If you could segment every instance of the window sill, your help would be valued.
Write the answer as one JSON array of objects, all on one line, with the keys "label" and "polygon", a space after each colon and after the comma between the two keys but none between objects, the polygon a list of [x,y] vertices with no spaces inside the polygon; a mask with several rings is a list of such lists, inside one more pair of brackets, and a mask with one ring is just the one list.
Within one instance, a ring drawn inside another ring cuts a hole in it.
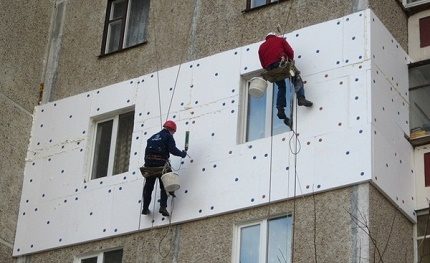
[{"label": "window sill", "polygon": [[416,147],[428,144],[430,144],[430,132],[422,132],[424,133],[416,134],[411,133],[411,137],[407,138],[413,147]]},{"label": "window sill", "polygon": [[108,53],[104,54],[100,54],[98,57],[99,59],[112,55],[119,53],[121,53],[128,50],[141,46],[147,44],[147,41],[145,41],[143,42],[138,44],[125,48]]},{"label": "window sill", "polygon": [[288,1],[286,0],[277,0],[277,1],[269,3],[269,4],[262,5],[257,7],[251,8],[247,8],[244,10],[242,10],[242,13],[247,13],[257,10],[270,6],[283,2]]}]

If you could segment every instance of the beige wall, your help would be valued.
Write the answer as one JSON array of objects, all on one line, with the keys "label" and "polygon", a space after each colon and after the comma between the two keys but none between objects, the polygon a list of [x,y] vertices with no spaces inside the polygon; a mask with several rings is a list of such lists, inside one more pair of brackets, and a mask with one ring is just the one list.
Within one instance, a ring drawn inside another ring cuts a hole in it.
[{"label": "beige wall", "polygon": [[21,191],[25,159],[32,121],[32,115],[33,107],[37,104],[39,85],[41,79],[48,35],[51,10],[51,3],[47,1],[31,1],[17,0],[15,1],[0,1],[0,8],[0,106],[0,219],[0,262],[5,263],[14,262],[11,256],[14,238]]}]

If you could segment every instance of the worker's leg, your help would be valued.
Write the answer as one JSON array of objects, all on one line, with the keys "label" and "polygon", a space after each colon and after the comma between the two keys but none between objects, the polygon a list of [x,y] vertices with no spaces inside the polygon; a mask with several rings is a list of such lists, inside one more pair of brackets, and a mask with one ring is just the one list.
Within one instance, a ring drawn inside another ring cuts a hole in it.
[{"label": "worker's leg", "polygon": [[306,100],[305,96],[304,85],[300,75],[297,75],[292,78],[292,80],[298,101],[298,105],[301,106],[311,107],[313,104],[311,101],[307,100]]},{"label": "worker's leg", "polygon": [[161,196],[160,201],[160,207],[159,212],[164,216],[170,216],[169,212],[167,210],[167,201],[168,197],[164,187],[164,185],[161,179],[161,177],[159,177],[160,189]]},{"label": "worker's leg", "polygon": [[168,197],[164,187],[163,183],[161,179],[161,177],[157,177],[159,178],[160,190],[161,197],[160,198],[160,207],[165,207],[163,208],[167,207],[167,201]]},{"label": "worker's leg", "polygon": [[285,80],[281,80],[274,83],[278,86],[278,91],[277,95],[276,106],[278,111],[277,113],[277,117],[280,119],[287,119],[287,116],[285,115],[285,111],[284,109],[286,105],[286,84]]},{"label": "worker's leg", "polygon": [[277,85],[278,89],[277,99],[276,106],[278,108],[285,108],[286,104],[286,84],[285,80],[280,80],[282,81],[276,81],[275,84]]},{"label": "worker's leg", "polygon": [[155,182],[157,178],[156,176],[150,176],[152,177],[147,177],[145,183],[143,191],[143,197],[144,201],[143,210],[148,209],[151,202],[151,197]]}]

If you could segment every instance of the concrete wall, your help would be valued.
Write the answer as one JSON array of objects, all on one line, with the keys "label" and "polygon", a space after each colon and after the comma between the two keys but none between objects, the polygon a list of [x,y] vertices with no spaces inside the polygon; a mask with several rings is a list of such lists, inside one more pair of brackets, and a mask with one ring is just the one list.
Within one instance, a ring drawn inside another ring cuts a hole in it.
[{"label": "concrete wall", "polygon": [[379,254],[382,256],[383,262],[414,262],[414,253],[413,224],[400,213],[398,209],[391,204],[376,188],[370,186],[369,199],[369,226],[370,236],[374,239],[374,243],[370,242],[370,262],[380,262]]},{"label": "concrete wall", "polygon": [[[295,239],[294,262],[298,263],[325,262],[373,262],[373,246],[368,235],[358,228],[356,223],[352,220],[353,216],[367,218],[372,234],[382,251],[385,247],[385,241],[389,241],[384,257],[384,262],[408,262],[413,262],[412,224],[391,205],[370,183],[346,188],[297,199],[295,203]],[[32,255],[31,263],[66,262],[71,262],[75,256],[91,252],[120,247],[124,248],[123,263],[144,262],[231,262],[234,225],[253,220],[257,220],[276,215],[294,212],[294,201],[290,200],[270,205],[183,224],[146,231],[106,240],[84,244]],[[396,213],[394,229],[390,238],[387,237],[393,217],[393,212]],[[161,241],[161,253],[168,256],[162,257],[158,250]]]},{"label": "concrete wall", "polygon": [[151,1],[149,24],[146,44],[118,53],[99,58],[100,52],[107,1],[89,1],[78,0],[67,2],[61,49],[58,64],[58,73],[52,89],[52,101],[105,86],[156,71],[157,67],[161,69],[188,61],[261,40],[269,31],[275,31],[278,23],[282,32],[286,32],[346,15],[354,11],[351,1],[340,0],[322,1],[317,0],[295,1],[287,1],[246,13],[241,13],[245,8],[246,0],[226,1],[210,1],[196,0],[170,1]]},{"label": "concrete wall", "polygon": [[371,8],[390,32],[393,35],[403,48],[404,50],[408,50],[408,18],[402,6],[398,0],[368,0],[369,4],[369,8]]},{"label": "concrete wall", "polygon": [[25,158],[32,121],[32,115],[33,107],[37,104],[39,85],[41,81],[45,51],[48,36],[51,8],[51,1],[29,1],[20,0],[16,1],[0,1],[0,61],[0,150],[0,261],[6,263],[15,261],[11,257],[20,198]]}]

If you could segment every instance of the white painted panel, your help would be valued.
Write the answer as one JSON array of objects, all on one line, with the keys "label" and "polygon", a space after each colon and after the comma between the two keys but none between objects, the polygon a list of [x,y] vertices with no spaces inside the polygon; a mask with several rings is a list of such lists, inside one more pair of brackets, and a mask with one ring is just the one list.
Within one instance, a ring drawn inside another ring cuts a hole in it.
[{"label": "white painted panel", "polygon": [[141,198],[143,190],[143,179],[139,178],[139,180],[132,181],[128,181],[119,185],[117,185],[112,188],[113,198],[112,208],[110,211],[111,225],[116,233],[125,233],[139,229],[139,223],[141,212]]},{"label": "white painted panel", "polygon": [[[372,180],[389,198],[399,206],[408,217],[415,221],[416,219],[414,211],[415,207],[413,178],[410,173],[411,169],[411,157],[412,147],[407,142],[395,144],[387,140],[383,133],[373,127],[372,130],[372,145],[373,165]],[[398,138],[398,140],[407,140],[403,138]]]},{"label": "white painted panel", "polygon": [[193,77],[192,99],[190,107],[193,107],[199,105],[204,105],[210,103],[239,94],[241,77],[239,69],[240,65],[240,58],[239,54],[234,54],[239,51],[229,51],[205,58],[199,60],[196,65],[200,65],[195,67]]},{"label": "white painted panel", "polygon": [[370,11],[371,33],[371,46],[372,60],[382,71],[387,79],[397,91],[407,102],[409,101],[408,97],[408,69],[407,64],[409,59],[406,53],[398,43],[372,11]]},{"label": "white painted panel", "polygon": [[84,139],[88,130],[89,122],[87,118],[83,118],[80,116],[86,116],[89,114],[91,103],[90,105],[91,99],[90,94],[80,94],[67,99],[63,99],[58,101],[49,103],[42,106],[37,106],[36,108],[33,122],[32,133],[29,146],[29,151],[38,153],[42,151],[45,152],[53,149],[60,149],[70,143],[75,143]]},{"label": "white painted panel", "polygon": [[90,116],[93,117],[98,116],[116,111],[119,109],[121,109],[133,106],[135,104],[136,96],[136,91],[138,79],[133,79],[125,81],[97,90],[93,91],[90,98],[91,100],[91,109]]},{"label": "white painted panel", "polygon": [[[251,44],[243,47],[239,49],[232,50],[233,55],[238,56],[240,56],[240,74],[243,75],[262,69],[261,64],[259,60],[258,51],[259,47],[263,42],[263,41],[259,41],[261,42]],[[264,36],[262,36],[262,40],[264,39]]]}]

